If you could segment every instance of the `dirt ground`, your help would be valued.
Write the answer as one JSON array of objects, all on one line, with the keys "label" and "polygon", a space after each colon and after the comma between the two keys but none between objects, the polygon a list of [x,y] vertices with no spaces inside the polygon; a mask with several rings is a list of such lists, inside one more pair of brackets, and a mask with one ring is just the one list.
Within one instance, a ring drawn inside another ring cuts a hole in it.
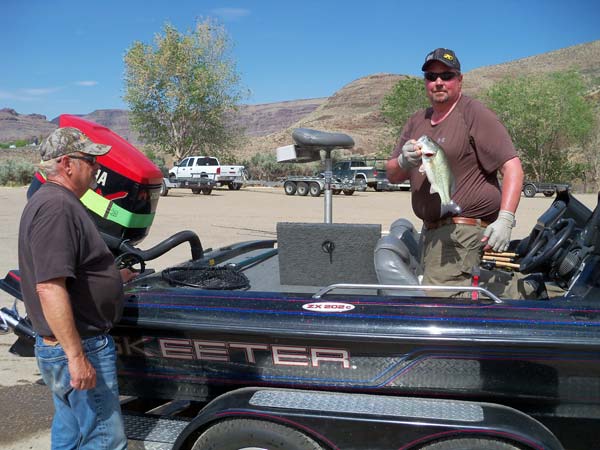
[{"label": "dirt ground", "polygon": [[[302,222],[322,222],[324,215],[324,198],[285,196],[282,188],[247,187],[239,191],[216,189],[211,196],[194,195],[188,190],[171,190],[168,197],[160,198],[155,219],[149,235],[138,247],[146,249],[162,241],[178,231],[191,230],[198,234],[205,249],[227,245],[238,241],[275,238],[276,223],[281,221]],[[49,448],[49,430],[52,413],[52,405],[46,388],[36,383],[40,375],[32,358],[18,358],[9,354],[8,350],[14,339],[14,334],[0,335],[0,406],[1,428],[11,433],[0,433],[0,450],[24,450]],[[410,192],[388,192],[378,193],[370,191],[348,196],[335,196],[333,200],[333,221],[340,223],[380,223],[384,232],[396,218],[404,217],[410,220],[419,228],[421,224],[413,214],[410,204]],[[0,248],[3,252],[0,258],[0,276],[17,267],[17,240],[19,219],[26,200],[26,188],[0,188]],[[541,213],[547,209],[553,199],[537,196],[533,198],[522,197],[512,238],[524,237],[530,232]],[[148,266],[158,270],[190,258],[190,248],[183,245],[149,263]],[[579,200],[591,208],[595,207],[597,196],[593,194],[578,195]],[[14,300],[0,291],[0,306],[12,306]]]}]

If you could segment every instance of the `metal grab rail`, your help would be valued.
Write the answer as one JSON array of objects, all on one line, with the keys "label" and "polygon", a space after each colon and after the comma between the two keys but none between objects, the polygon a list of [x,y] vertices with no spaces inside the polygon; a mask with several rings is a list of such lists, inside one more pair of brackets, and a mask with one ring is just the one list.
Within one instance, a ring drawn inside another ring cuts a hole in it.
[{"label": "metal grab rail", "polygon": [[482,294],[491,299],[495,303],[500,304],[504,302],[501,299],[486,289],[481,287],[459,286],[443,286],[421,285],[391,285],[369,284],[342,284],[334,284],[321,289],[311,297],[314,299],[320,299],[326,294],[336,289],[365,289],[406,290],[441,291],[464,292],[475,292]]}]

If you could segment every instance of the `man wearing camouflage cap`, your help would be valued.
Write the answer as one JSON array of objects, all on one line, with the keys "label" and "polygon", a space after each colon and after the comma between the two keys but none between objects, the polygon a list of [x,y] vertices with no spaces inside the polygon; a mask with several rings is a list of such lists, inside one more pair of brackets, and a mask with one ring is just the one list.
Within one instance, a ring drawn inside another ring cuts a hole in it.
[{"label": "man wearing camouflage cap", "polygon": [[44,380],[52,392],[55,411],[52,427],[52,449],[125,449],[127,445],[120,408],[116,372],[115,344],[108,332],[121,315],[123,302],[123,281],[131,276],[127,273],[119,273],[113,257],[80,199],[94,181],[98,166],[96,157],[106,154],[111,147],[93,143],[78,129],[65,127],[55,130],[40,146],[42,161],[41,168],[48,179],[29,200],[22,214],[19,231],[19,263],[23,296],[28,315],[37,334],[35,347],[37,362]]},{"label": "man wearing camouflage cap", "polygon": [[[521,163],[508,133],[495,114],[481,103],[461,93],[462,83],[461,65],[454,51],[444,48],[438,48],[428,53],[422,66],[425,87],[431,106],[412,115],[403,129],[398,143],[386,165],[388,178],[392,182],[400,182],[410,178],[413,210],[423,221],[422,248],[423,270],[423,284],[438,285],[468,286],[474,282],[481,259],[482,250],[506,251],[510,242],[511,230],[515,222],[515,213],[519,203],[523,177]],[[459,216],[441,216],[441,200],[439,194],[431,192],[431,185],[423,171],[419,170],[422,160],[421,144],[416,141],[424,134],[442,147],[455,180],[452,200],[463,209]],[[497,176],[498,172],[502,174],[503,182],[501,188]]]}]

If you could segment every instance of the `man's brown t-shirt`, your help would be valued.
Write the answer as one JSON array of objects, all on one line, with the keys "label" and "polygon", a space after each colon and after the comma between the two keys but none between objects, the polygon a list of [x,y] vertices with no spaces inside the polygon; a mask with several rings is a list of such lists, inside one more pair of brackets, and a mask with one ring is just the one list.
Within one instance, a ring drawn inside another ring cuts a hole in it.
[{"label": "man's brown t-shirt", "polygon": [[[440,124],[431,125],[432,108],[417,112],[409,119],[402,132],[400,140],[392,156],[397,157],[406,141],[427,135],[441,146],[447,156],[455,181],[455,189],[451,198],[462,208],[461,216],[481,219],[490,222],[496,220],[501,202],[501,193],[497,177],[497,170],[507,161],[518,156],[507,131],[494,113],[478,101],[462,95],[453,111]],[[412,206],[415,214],[424,221],[434,221],[440,219],[440,195],[430,193],[430,184],[425,174],[414,168],[411,173]],[[476,150],[471,142],[475,144]]]},{"label": "man's brown t-shirt", "polygon": [[42,336],[49,336],[53,334],[44,317],[35,284],[58,278],[65,278],[77,330],[82,337],[87,337],[102,334],[120,319],[123,307],[123,285],[112,255],[99,233],[87,210],[72,191],[47,181],[29,200],[22,214],[19,232],[19,265],[22,281],[21,286],[28,316],[31,320],[35,331]]}]

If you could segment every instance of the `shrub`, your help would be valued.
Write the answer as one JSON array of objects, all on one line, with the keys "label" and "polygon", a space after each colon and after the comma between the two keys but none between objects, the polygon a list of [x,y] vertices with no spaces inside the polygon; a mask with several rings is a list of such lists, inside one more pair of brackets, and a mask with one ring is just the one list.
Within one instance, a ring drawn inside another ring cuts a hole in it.
[{"label": "shrub", "polygon": [[30,182],[36,170],[34,164],[23,159],[18,158],[16,159],[9,159],[0,163],[0,185],[17,186],[28,185]]},{"label": "shrub", "polygon": [[289,175],[310,175],[319,171],[320,163],[301,164],[285,163],[287,164],[278,163],[275,154],[269,153],[259,153],[254,155],[247,161],[242,161],[242,163],[251,174],[251,178],[256,180],[271,181],[275,181]]},{"label": "shrub", "polygon": [[143,148],[143,152],[161,171],[164,177],[168,177],[168,168],[164,156],[158,152],[151,146],[147,146]]}]

